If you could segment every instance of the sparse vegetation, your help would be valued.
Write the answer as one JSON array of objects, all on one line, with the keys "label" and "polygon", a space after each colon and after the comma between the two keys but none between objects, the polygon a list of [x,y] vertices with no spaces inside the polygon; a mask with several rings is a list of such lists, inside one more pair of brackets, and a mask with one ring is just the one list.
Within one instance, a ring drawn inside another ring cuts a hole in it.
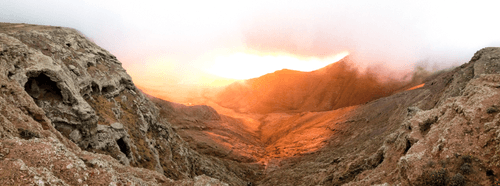
[{"label": "sparse vegetation", "polygon": [[39,134],[34,132],[30,130],[19,128],[18,131],[21,137],[21,138],[26,139],[39,138],[40,136]]},{"label": "sparse vegetation", "polygon": [[490,114],[498,112],[500,109],[497,107],[499,106],[493,105],[491,107],[487,109],[487,113]]},{"label": "sparse vegetation", "polygon": [[446,167],[450,164],[450,160],[448,159],[442,159],[444,160],[440,160],[439,163],[443,169],[444,168]]},{"label": "sparse vegetation", "polygon": [[493,185],[496,186],[500,186],[500,179],[499,178],[495,178]]},{"label": "sparse vegetation", "polygon": [[446,186],[449,178],[448,177],[448,171],[445,169],[438,169],[440,170],[427,171],[417,179],[417,183],[414,185],[421,186]]},{"label": "sparse vegetation", "polygon": [[112,109],[114,105],[111,101],[107,100],[103,95],[97,94],[92,95],[92,99],[88,99],[86,100],[96,112],[96,113],[99,117],[98,122],[98,124],[103,125],[109,125],[115,122],[118,122],[113,113]]},{"label": "sparse vegetation", "polygon": [[[4,69],[0,90],[0,152],[5,161],[0,161],[0,185],[21,185],[43,181],[47,186],[52,179],[59,179],[70,185],[112,185],[142,184],[147,185],[181,185],[185,181],[192,181],[204,173],[210,181],[212,177],[233,185],[370,185],[376,184],[431,186],[500,185],[498,167],[491,166],[498,162],[497,143],[481,127],[500,111],[498,92],[480,88],[485,84],[498,79],[499,75],[489,74],[493,78],[475,77],[473,65],[464,65],[453,72],[433,75],[420,68],[413,80],[425,82],[425,87],[419,90],[402,92],[390,97],[367,102],[377,97],[391,94],[399,85],[385,87],[373,74],[345,76],[346,67],[331,73],[339,76],[325,76],[332,81],[326,81],[322,73],[301,83],[268,77],[277,83],[266,84],[256,80],[255,86],[262,87],[251,100],[240,104],[254,107],[257,112],[261,107],[265,113],[278,110],[292,112],[255,115],[242,108],[241,112],[221,109],[227,115],[215,120],[210,109],[175,105],[164,106],[157,104],[158,109],[136,89],[114,57],[98,48],[86,50],[84,41],[67,42],[63,37],[59,43],[69,51],[79,47],[80,52],[93,52],[95,57],[81,58],[73,52],[62,52],[47,40],[50,45],[33,45],[33,47],[47,47],[41,51],[55,62],[37,75],[29,74],[33,64],[23,62],[38,57],[24,49],[17,52],[9,51],[22,45],[3,44],[0,53],[0,63],[15,65]],[[94,129],[96,122],[101,125],[109,125],[118,121],[121,125],[98,126],[96,136],[108,139],[105,131],[113,130],[123,132],[105,146],[94,145],[84,149],[98,154],[83,152],[66,138],[75,130],[89,126]],[[80,107],[61,108],[36,106],[36,101],[43,101],[44,105],[61,102],[70,103],[72,98],[86,106],[78,96],[83,96],[93,109],[80,109],[76,114],[92,115],[92,120],[69,125],[46,113],[64,111],[71,113]],[[78,69],[82,82],[56,76],[50,68],[58,65],[67,65],[56,72],[74,77]],[[1,34],[0,40],[9,41],[21,36],[28,43],[31,35],[12,33],[8,36]],[[283,77],[303,79],[299,72],[281,71]],[[246,114],[251,114],[251,127],[244,125]],[[25,172],[40,171],[36,180]],[[24,84],[14,80],[24,73]],[[124,163],[145,170],[123,165],[114,159],[121,159]],[[262,98],[270,102],[254,102],[253,98]],[[227,99],[241,103],[231,94]],[[21,57],[15,60],[2,54]],[[125,75],[117,83],[116,75]],[[359,106],[357,101],[360,97],[365,99]],[[297,91],[291,91],[286,87],[297,87]],[[221,140],[208,144],[212,138]],[[261,93],[274,89],[268,95]],[[444,133],[447,141],[440,140]],[[254,138],[267,139],[253,142]],[[222,149],[225,144],[231,151]],[[81,67],[88,66],[88,73]],[[484,107],[476,102],[489,104]],[[123,159],[122,152],[130,161]],[[364,94],[372,90],[375,94]],[[239,118],[231,118],[235,113]],[[266,145],[273,148],[261,148]],[[271,156],[260,156],[267,153]]]},{"label": "sparse vegetation", "polygon": [[461,167],[460,165],[460,170],[462,173],[466,175],[471,173],[472,171],[472,165],[471,167],[470,163],[464,163]]},{"label": "sparse vegetation", "polygon": [[459,173],[458,173],[452,177],[450,181],[450,186],[461,186],[465,185],[465,179],[463,175]]},{"label": "sparse vegetation", "polygon": [[460,160],[461,164],[459,170],[462,174],[467,175],[471,173],[472,173],[472,165],[471,165],[473,158],[473,156],[466,154],[468,155],[465,155],[461,156]]}]

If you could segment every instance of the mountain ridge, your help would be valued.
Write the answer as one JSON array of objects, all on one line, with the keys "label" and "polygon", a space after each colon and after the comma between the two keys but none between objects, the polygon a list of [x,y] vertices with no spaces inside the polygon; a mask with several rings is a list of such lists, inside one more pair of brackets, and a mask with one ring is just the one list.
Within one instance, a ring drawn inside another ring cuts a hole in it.
[{"label": "mountain ridge", "polygon": [[[349,71],[348,65],[331,69],[340,71],[311,87],[311,81],[325,77],[320,75],[298,80],[291,78],[284,82],[279,77],[265,76],[276,82],[245,85],[265,93],[260,96],[246,86],[236,94],[217,101],[237,100],[233,102],[217,102],[228,107],[188,106],[165,102],[145,95],[136,87],[116,57],[87,39],[76,30],[67,28],[21,24],[0,23],[0,176],[0,185],[28,184],[53,185],[300,185],[499,185],[500,165],[499,150],[500,136],[500,48],[487,47],[476,52],[469,62],[451,70],[430,76],[422,82],[424,86],[415,90],[400,91],[401,84],[381,87],[391,93],[372,91],[381,84],[374,76],[358,76],[358,71]],[[281,72],[295,78],[304,76],[286,70]],[[262,100],[246,108],[250,100]],[[231,108],[236,110],[243,108],[240,113],[223,109]],[[363,94],[365,100],[351,100]],[[313,92],[311,97],[303,92]],[[331,66],[339,66],[343,63],[335,63]]]},{"label": "mountain ridge", "polygon": [[243,112],[255,112],[260,113],[283,112],[324,111],[360,104],[379,98],[387,96],[407,86],[412,83],[416,85],[415,82],[403,82],[392,80],[381,81],[375,73],[369,71],[361,73],[353,66],[354,62],[347,56],[339,61],[317,70],[309,72],[303,72],[285,69],[281,70],[241,82],[237,82],[230,85],[223,90],[219,92],[215,98],[215,102],[222,106]]}]

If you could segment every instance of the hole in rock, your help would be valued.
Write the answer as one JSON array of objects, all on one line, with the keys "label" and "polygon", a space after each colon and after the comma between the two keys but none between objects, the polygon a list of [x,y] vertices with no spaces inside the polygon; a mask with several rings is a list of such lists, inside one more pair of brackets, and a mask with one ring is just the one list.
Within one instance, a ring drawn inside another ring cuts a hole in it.
[{"label": "hole in rock", "polygon": [[405,155],[409,150],[413,144],[411,142],[408,138],[406,141],[406,146],[404,152]]},{"label": "hole in rock", "polygon": [[378,161],[376,163],[374,167],[378,167],[384,160],[385,158],[383,153],[380,153],[379,158],[378,156]]},{"label": "hole in rock", "polygon": [[119,147],[121,152],[128,156],[128,155],[130,152],[129,146],[127,144],[124,140],[125,139],[121,138],[116,141]]},{"label": "hole in rock", "polygon": [[100,92],[99,87],[95,82],[92,82],[91,88],[92,90],[92,94],[96,94]]},{"label": "hole in rock", "polygon": [[57,86],[57,83],[53,81],[46,75],[42,73],[42,74],[39,75],[35,77],[30,77],[25,85],[25,90],[35,101],[40,100],[44,100],[53,102],[54,101],[62,101],[63,97],[61,93],[61,89]]},{"label": "hole in rock", "polygon": [[8,78],[10,78],[14,75],[15,75],[13,72],[9,71],[8,74]]},{"label": "hole in rock", "polygon": [[486,173],[487,176],[494,176],[494,172],[491,170],[487,170]]},{"label": "hole in rock", "polygon": [[87,62],[87,68],[94,66],[90,61],[88,64]]},{"label": "hole in rock", "polygon": [[124,78],[121,78],[119,82],[120,82],[120,84],[128,85],[133,83],[131,81]]},{"label": "hole in rock", "polygon": [[116,89],[112,86],[106,86],[102,88],[102,93],[104,94],[109,93],[115,90]]}]

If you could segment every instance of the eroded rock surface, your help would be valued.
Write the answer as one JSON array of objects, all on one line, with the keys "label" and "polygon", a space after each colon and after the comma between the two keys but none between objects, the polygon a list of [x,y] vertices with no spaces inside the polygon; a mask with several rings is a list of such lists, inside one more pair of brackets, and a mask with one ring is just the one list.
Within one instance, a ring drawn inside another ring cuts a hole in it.
[{"label": "eroded rock surface", "polygon": [[[330,101],[342,99],[329,94],[328,101],[308,102],[307,99],[320,98],[320,94],[302,99],[292,96],[295,104],[266,110],[254,121],[220,115],[213,108],[205,106],[185,106],[156,100],[154,104],[136,88],[116,57],[87,39],[75,30],[66,28],[19,24],[0,23],[0,185],[22,185],[26,184],[51,185],[499,185],[500,169],[500,48],[486,48],[477,52],[469,62],[450,71],[439,73],[428,78],[422,88],[401,92],[359,105],[346,104],[335,110],[328,110]],[[293,113],[272,113],[283,108],[293,108]],[[312,112],[308,108],[321,105],[321,112]],[[206,138],[198,138],[202,133],[211,134]],[[318,92],[332,92],[323,88]],[[257,122],[259,127],[247,124]],[[242,108],[249,113],[253,109]]]},{"label": "eroded rock surface", "polygon": [[[21,138],[29,139],[34,138],[39,139],[32,145],[37,146],[48,141],[55,141],[70,149],[69,152],[80,158],[86,154],[92,157],[105,157],[94,153],[109,155],[118,161],[106,158],[105,163],[119,174],[121,169],[140,170],[128,167],[128,165],[158,172],[150,175],[164,179],[150,182],[156,184],[161,182],[170,183],[170,179],[177,180],[186,179],[196,181],[196,176],[206,175],[233,185],[247,184],[242,175],[235,175],[243,169],[236,163],[224,162],[212,157],[205,157],[192,150],[176,133],[167,121],[159,117],[158,109],[136,88],[116,57],[87,39],[76,30],[66,28],[19,24],[0,23],[0,47],[1,117],[1,134],[2,140],[13,144],[13,148],[19,148],[24,142]],[[47,160],[47,164],[38,166],[39,168],[46,167],[45,173],[54,175],[57,170],[49,167],[58,160]],[[103,183],[128,182],[116,180],[119,176],[113,173],[109,175],[110,180],[102,179]],[[25,162],[32,157],[13,156],[12,161]],[[65,181],[60,175],[55,175],[61,182],[73,185],[77,183]],[[149,181],[140,177],[131,181],[138,183]],[[83,179],[80,184],[90,183]],[[123,166],[116,164],[120,162]]]},{"label": "eroded rock surface", "polygon": [[258,184],[269,185],[423,185],[500,185],[499,136],[500,116],[498,106],[500,102],[500,75],[498,71],[500,48],[484,48],[476,53],[470,62],[448,72],[444,72],[427,79],[423,88],[399,93],[358,106],[355,114],[351,116],[353,122],[343,123],[343,130],[331,136],[326,146],[315,153],[278,162],[273,167]]}]

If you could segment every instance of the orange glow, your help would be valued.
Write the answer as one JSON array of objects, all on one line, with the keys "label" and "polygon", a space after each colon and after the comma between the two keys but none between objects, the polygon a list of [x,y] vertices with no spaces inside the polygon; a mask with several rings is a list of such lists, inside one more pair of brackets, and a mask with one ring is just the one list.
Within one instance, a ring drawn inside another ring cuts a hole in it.
[{"label": "orange glow", "polygon": [[215,58],[215,64],[208,68],[206,71],[211,74],[226,78],[243,80],[254,78],[283,69],[287,69],[307,72],[316,70],[338,61],[350,54],[346,51],[345,51],[322,59],[313,57],[309,58],[300,58],[289,55],[268,55],[270,54],[263,55],[244,53],[236,53],[226,56],[220,56]]},{"label": "orange glow", "polygon": [[359,106],[352,106],[335,110],[322,112],[305,112],[292,115],[288,115],[281,113],[275,113],[267,115],[266,118],[262,119],[263,122],[260,127],[260,136],[261,140],[266,146],[266,150],[264,155],[265,159],[285,158],[308,153],[313,152],[323,147],[330,138],[346,126],[341,124],[345,122],[354,114],[354,112]]},{"label": "orange glow", "polygon": [[412,90],[420,88],[424,86],[426,84],[424,83],[410,88],[408,89],[406,90]]},{"label": "orange glow", "polygon": [[265,165],[270,161],[283,159],[316,151],[326,145],[328,141],[340,131],[345,130],[345,122],[354,115],[354,111],[359,107],[353,106],[330,111],[322,112],[307,112],[291,114],[283,113],[274,113],[265,115],[253,114],[244,114],[238,113],[235,115],[223,111],[224,114],[228,114],[232,117],[242,119],[239,127],[243,126],[248,133],[252,135],[249,139],[255,136],[255,141],[242,141],[244,138],[232,136],[225,132],[221,133],[220,131],[241,131],[241,129],[236,129],[234,123],[222,122],[207,123],[207,125],[213,124],[212,128],[221,128],[217,130],[203,131],[203,135],[197,137],[205,143],[210,144],[214,143],[221,151],[231,151],[231,154],[242,157],[253,159]]}]

